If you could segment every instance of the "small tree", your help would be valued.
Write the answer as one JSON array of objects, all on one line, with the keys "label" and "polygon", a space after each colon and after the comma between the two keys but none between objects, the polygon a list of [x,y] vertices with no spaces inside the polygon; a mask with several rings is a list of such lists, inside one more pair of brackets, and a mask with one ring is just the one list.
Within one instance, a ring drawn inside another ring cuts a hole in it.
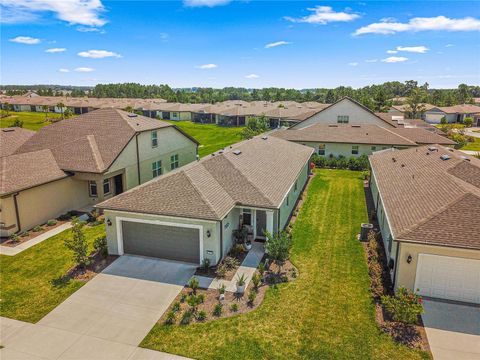
[{"label": "small tree", "polygon": [[64,112],[64,118],[68,118],[67,119],[71,117],[72,115],[73,117],[73,113],[72,110],[71,110],[67,108]]},{"label": "small tree", "polygon": [[13,122],[9,127],[17,127],[22,128],[23,126],[23,121],[22,121],[17,118]]},{"label": "small tree", "polygon": [[89,263],[88,250],[88,246],[83,229],[86,223],[76,218],[71,222],[73,223],[72,232],[72,236],[66,239],[64,243],[67,248],[73,252],[73,256],[74,262],[82,268],[85,268]]},{"label": "small tree", "polygon": [[268,255],[277,265],[278,269],[279,274],[282,266],[289,257],[289,253],[291,246],[291,239],[288,233],[284,231],[277,233],[273,235],[267,231],[265,233],[267,240],[265,247]]},{"label": "small tree", "polygon": [[47,105],[42,105],[42,110],[45,114],[45,121],[47,121],[48,117],[49,106]]},{"label": "small tree", "polygon": [[466,128],[467,127],[471,127],[473,123],[473,118],[469,117],[466,117],[463,122]]},{"label": "small tree", "polygon": [[243,139],[250,139],[257,135],[258,135],[265,132],[269,129],[266,118],[265,116],[262,116],[258,117],[252,117],[248,122],[246,127],[242,130],[241,135]]},{"label": "small tree", "polygon": [[61,102],[60,102],[55,106],[60,109],[62,117],[63,120],[64,118],[64,113],[65,105]]},{"label": "small tree", "polygon": [[422,297],[403,287],[399,287],[395,296],[382,296],[382,302],[388,313],[392,316],[393,320],[408,324],[416,324],[418,320],[418,316],[423,313]]}]

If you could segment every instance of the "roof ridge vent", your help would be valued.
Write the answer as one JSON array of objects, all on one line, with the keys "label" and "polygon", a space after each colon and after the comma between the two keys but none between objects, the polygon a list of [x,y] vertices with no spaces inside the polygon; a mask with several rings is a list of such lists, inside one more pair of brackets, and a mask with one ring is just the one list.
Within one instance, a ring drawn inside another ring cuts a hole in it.
[{"label": "roof ridge vent", "polygon": [[438,151],[438,148],[434,146],[431,146],[427,148],[429,149],[427,150],[432,151]]},{"label": "roof ridge vent", "polygon": [[448,154],[444,154],[440,156],[441,159],[445,161],[450,159],[451,158]]},{"label": "roof ridge vent", "polygon": [[328,127],[338,127],[338,125],[334,124],[329,124]]},{"label": "roof ridge vent", "polygon": [[237,149],[233,151],[233,154],[236,155],[240,155],[242,153],[241,150]]}]

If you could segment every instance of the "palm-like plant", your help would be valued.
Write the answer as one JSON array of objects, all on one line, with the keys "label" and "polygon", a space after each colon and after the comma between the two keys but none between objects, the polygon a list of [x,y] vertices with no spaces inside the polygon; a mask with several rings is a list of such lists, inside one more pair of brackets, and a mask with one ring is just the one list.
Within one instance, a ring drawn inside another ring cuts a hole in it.
[{"label": "palm-like plant", "polygon": [[49,106],[47,105],[42,105],[42,110],[45,114],[45,121],[49,120],[48,119],[48,114]]},{"label": "palm-like plant", "polygon": [[55,106],[58,107],[61,111],[62,119],[64,119],[64,113],[65,105],[61,102],[60,102]]}]

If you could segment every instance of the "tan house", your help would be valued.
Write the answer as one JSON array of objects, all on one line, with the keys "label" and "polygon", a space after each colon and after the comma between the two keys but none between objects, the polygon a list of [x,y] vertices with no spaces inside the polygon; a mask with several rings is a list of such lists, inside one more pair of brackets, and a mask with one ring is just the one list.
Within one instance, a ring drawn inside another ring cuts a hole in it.
[{"label": "tan house", "polygon": [[175,126],[165,122],[114,109],[101,109],[44,127],[21,144],[12,154],[2,157],[1,177],[0,181],[1,211],[0,229],[2,236],[8,236],[13,233],[28,230],[70,210],[91,210],[95,204],[119,194],[131,188],[196,160],[198,143]]},{"label": "tan house", "polygon": [[375,153],[369,157],[371,168],[370,187],[395,289],[401,286],[411,289],[424,296],[480,304],[480,222],[478,218],[480,211],[480,160],[467,156],[461,152],[437,145],[438,146],[426,146],[399,151],[394,150]]},{"label": "tan house", "polygon": [[199,264],[205,259],[209,259],[212,265],[217,264],[227,253],[234,243],[234,231],[246,225],[254,238],[264,238],[266,230],[273,233],[283,229],[287,224],[297,201],[307,181],[309,173],[309,164],[313,149],[273,137],[262,136],[234,145],[152,181],[146,183],[98,205],[104,212],[106,216],[108,249],[111,254],[135,254],[183,261]]}]

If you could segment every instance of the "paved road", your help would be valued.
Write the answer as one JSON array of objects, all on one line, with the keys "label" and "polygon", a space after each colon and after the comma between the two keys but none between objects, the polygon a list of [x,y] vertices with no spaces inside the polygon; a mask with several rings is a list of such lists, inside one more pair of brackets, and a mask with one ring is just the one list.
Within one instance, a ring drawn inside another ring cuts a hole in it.
[{"label": "paved road", "polygon": [[172,302],[195,271],[195,265],[134,256],[122,256],[71,296],[36,324],[30,324],[4,318],[0,319],[1,331],[1,344],[6,347],[0,350],[0,359],[109,359],[122,360],[157,359],[182,359],[176,356],[139,348],[137,346]]}]

